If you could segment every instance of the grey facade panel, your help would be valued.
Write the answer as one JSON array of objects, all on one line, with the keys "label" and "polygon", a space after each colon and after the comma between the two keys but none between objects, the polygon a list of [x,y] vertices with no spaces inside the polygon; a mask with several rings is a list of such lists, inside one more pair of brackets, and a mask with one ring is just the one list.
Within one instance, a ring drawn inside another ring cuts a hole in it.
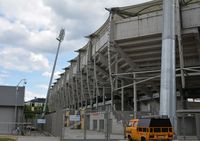
[{"label": "grey facade panel", "polygon": [[0,107],[0,122],[14,122],[14,115],[15,117],[14,113],[14,109],[15,111],[14,107]]},{"label": "grey facade panel", "polygon": [[[15,131],[15,115],[13,114],[15,114],[14,110],[15,112],[15,107],[11,106],[13,107],[0,106],[0,134],[11,134],[14,129]],[[21,123],[23,118],[23,108],[21,107],[22,108],[18,108],[17,113],[17,117],[18,121],[17,122]]]},{"label": "grey facade panel", "polygon": [[[16,89],[16,86],[0,86],[0,106],[15,106],[16,102],[17,104],[17,106],[23,106],[24,104],[24,99],[25,87],[18,87],[18,91]],[[17,97],[16,95],[16,91],[17,91]],[[17,98],[17,99],[16,101],[16,96]]]},{"label": "grey facade panel", "polygon": [[14,128],[14,122],[13,124],[14,120],[14,107],[0,107],[0,133],[2,134],[6,134],[11,133],[11,132]]}]

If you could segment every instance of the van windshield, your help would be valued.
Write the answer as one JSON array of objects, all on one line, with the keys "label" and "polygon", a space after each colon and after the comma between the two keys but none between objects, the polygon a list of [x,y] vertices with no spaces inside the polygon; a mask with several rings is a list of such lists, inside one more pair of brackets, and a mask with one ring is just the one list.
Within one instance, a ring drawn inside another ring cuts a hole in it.
[{"label": "van windshield", "polygon": [[151,119],[150,126],[151,127],[172,127],[170,120],[171,119]]}]

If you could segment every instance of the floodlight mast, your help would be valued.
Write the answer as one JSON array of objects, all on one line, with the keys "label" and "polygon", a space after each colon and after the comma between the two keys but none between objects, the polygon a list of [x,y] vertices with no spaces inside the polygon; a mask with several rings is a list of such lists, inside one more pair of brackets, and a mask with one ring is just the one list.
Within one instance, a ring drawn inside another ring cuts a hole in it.
[{"label": "floodlight mast", "polygon": [[56,39],[59,41],[57,50],[55,58],[53,67],[50,79],[48,88],[45,102],[43,109],[42,119],[43,118],[44,118],[45,115],[47,110],[47,105],[50,92],[50,89],[51,87],[54,74],[56,65],[59,52],[61,43],[64,39],[65,34],[65,30],[63,27],[60,31],[60,33],[58,37]]}]

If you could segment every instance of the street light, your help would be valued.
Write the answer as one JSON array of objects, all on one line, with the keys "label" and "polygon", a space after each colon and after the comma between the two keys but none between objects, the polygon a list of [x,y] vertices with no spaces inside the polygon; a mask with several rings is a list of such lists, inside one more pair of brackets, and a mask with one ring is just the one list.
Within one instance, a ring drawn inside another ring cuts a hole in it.
[{"label": "street light", "polygon": [[17,118],[18,120],[17,115],[18,100],[18,90],[19,86],[21,83],[22,81],[24,86],[26,83],[27,85],[27,83],[26,79],[21,79],[17,85],[16,84],[15,98],[15,127],[18,121]]}]

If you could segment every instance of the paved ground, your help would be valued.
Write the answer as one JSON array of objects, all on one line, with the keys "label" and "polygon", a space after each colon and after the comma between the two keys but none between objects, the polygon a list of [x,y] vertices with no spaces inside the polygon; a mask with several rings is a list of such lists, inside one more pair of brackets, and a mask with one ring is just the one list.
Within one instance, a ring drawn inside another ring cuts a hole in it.
[{"label": "paved ground", "polygon": [[[38,136],[38,134],[35,136],[16,136],[18,137],[14,136],[1,136],[0,134],[0,137],[5,137],[14,138],[16,139],[17,137],[17,141],[60,141],[60,138],[53,137],[43,136]],[[78,135],[79,139],[76,138],[75,140],[75,137],[78,137],[76,136],[74,136],[72,135],[77,133],[77,131],[74,131],[76,132],[70,135],[74,137],[74,138],[67,138],[71,136],[66,137],[65,140],[62,141],[95,141],[93,140],[98,141],[105,141],[105,139],[103,138],[99,138],[104,136],[101,134],[94,134],[94,136],[87,136],[90,138],[85,140],[82,138],[83,139],[79,138],[83,136],[79,136]],[[126,141],[128,140],[120,139],[112,139],[109,141]],[[198,140],[173,140],[176,141],[200,141]],[[115,137],[117,137],[116,134]],[[91,131],[90,133],[92,133]]]},{"label": "paved ground", "polygon": [[[84,130],[80,130],[65,128],[64,134],[65,133],[64,139],[84,139]],[[103,132],[90,131],[86,131],[86,139],[105,139],[105,133]],[[113,134],[110,136],[110,140],[111,139],[123,140],[124,138],[124,136],[123,135],[119,135]]]},{"label": "paved ground", "polygon": [[[84,131],[82,130],[77,130],[73,129],[65,128],[65,136],[63,141],[96,141],[105,141],[105,133],[101,132],[91,131],[87,131],[86,134],[86,140],[84,140]],[[40,132],[30,132],[32,133],[28,136],[4,136],[0,135],[0,137],[4,137],[17,138],[17,141],[60,141],[60,138],[56,137],[44,136],[46,135]],[[123,139],[123,135],[114,135],[112,134],[110,138],[111,140],[109,141],[128,141]],[[176,141],[197,141],[199,140],[195,140],[191,139],[193,140],[173,140]]]},{"label": "paved ground", "polygon": [[60,141],[59,138],[53,137],[38,136],[18,136],[17,141]]},{"label": "paved ground", "polygon": [[[99,141],[101,140],[102,141],[104,140],[105,141],[105,133],[103,132],[90,131],[86,131],[86,139],[88,140],[83,140],[84,138],[84,130],[80,130],[65,128],[65,132],[64,130],[65,135],[64,137],[65,141],[93,141],[91,140]],[[126,140],[125,140],[123,135],[119,135],[113,134],[110,137],[111,141],[128,141]],[[172,140],[175,141],[200,141],[200,140],[192,139],[188,140]]]}]

